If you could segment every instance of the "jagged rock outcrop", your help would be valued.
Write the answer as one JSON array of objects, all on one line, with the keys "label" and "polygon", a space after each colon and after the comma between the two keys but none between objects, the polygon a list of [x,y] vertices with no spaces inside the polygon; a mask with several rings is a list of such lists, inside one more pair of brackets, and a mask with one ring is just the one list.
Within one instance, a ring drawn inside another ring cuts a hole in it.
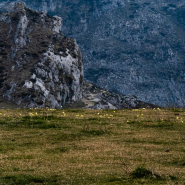
[{"label": "jagged rock outcrop", "polygon": [[[85,80],[103,88],[107,90],[116,92],[122,94],[135,94],[140,100],[163,106],[174,106],[185,107],[185,67],[184,63],[185,59],[185,0],[93,0],[89,1],[85,0],[22,0],[30,7],[34,9],[47,11],[51,15],[56,15],[61,16],[64,20],[64,25],[62,29],[64,34],[77,39],[83,56]],[[0,0],[0,5],[8,7],[6,3],[16,1],[14,0]]]},{"label": "jagged rock outcrop", "polygon": [[16,3],[10,9],[8,13],[1,13],[0,16],[0,93],[3,98],[14,102],[22,107],[47,107],[58,108],[65,104],[81,100],[82,96],[83,68],[82,57],[78,45],[74,39],[63,36],[61,32],[62,23],[62,19],[57,16],[52,17],[44,12],[38,12],[27,8],[24,3]]},{"label": "jagged rock outcrop", "polygon": [[156,108],[160,106],[158,106],[151,104],[138,100],[136,96],[132,95],[122,95],[114,92],[110,92],[98,87],[95,85],[90,83],[84,82],[83,85],[83,99],[82,99],[85,104],[85,106],[84,107],[88,109],[131,109],[136,108],[134,109],[141,108]]},{"label": "jagged rock outcrop", "polygon": [[144,107],[149,108],[157,107],[155,106],[138,100],[135,96],[127,95],[127,96],[118,94],[113,92],[109,92],[97,87],[94,85],[83,81],[83,66],[81,53],[75,40],[62,35],[61,31],[62,23],[62,19],[56,16],[51,17],[44,12],[38,12],[27,8],[24,3],[14,3],[9,5],[7,13],[1,13],[0,16],[0,107],[9,108],[26,108],[33,107],[42,108],[47,107],[54,108],[69,107],[74,108],[76,107],[92,109],[115,109],[136,108],[140,108]]}]

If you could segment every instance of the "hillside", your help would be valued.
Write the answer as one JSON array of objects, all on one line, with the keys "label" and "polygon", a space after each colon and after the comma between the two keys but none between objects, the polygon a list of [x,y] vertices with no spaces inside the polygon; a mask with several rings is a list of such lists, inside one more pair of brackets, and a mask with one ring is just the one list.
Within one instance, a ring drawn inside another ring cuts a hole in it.
[{"label": "hillside", "polygon": [[9,11],[0,14],[0,28],[1,33],[0,38],[0,107],[5,109],[10,108],[56,108],[60,109],[64,107],[69,108],[104,109],[115,109],[136,108],[140,108],[144,107],[149,108],[154,108],[154,105],[140,101],[133,95],[122,95],[114,92],[110,92],[98,87],[97,86],[83,81],[84,73],[81,53],[75,39],[69,38],[63,35],[61,31],[62,23],[62,18],[55,16],[52,17],[44,12],[40,12],[27,8],[24,3],[16,3],[9,7]]},{"label": "hillside", "polygon": [[42,0],[34,0],[32,1],[24,0],[28,6],[34,9],[47,11],[51,15],[57,15],[62,17],[64,21],[63,26],[63,34],[76,39],[80,46],[84,61],[84,70],[85,80],[105,89],[111,91],[123,94],[123,95],[132,94],[136,95],[140,100],[162,106],[179,106],[183,107],[185,103],[185,85],[185,67],[184,63],[185,59],[184,49],[185,47],[184,41],[185,35],[185,5],[184,0],[117,0],[95,0],[91,1],[81,0],[73,0],[69,1],[63,0],[52,0],[48,1]]}]

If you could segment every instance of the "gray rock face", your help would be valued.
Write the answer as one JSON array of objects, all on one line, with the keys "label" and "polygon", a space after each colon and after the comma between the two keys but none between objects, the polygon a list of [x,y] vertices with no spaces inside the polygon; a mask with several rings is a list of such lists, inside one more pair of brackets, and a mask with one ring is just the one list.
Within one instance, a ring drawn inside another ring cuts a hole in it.
[{"label": "gray rock face", "polygon": [[[174,105],[183,107],[185,104],[185,67],[184,63],[185,59],[185,0],[95,0],[91,1],[81,0],[31,0],[24,0],[29,7],[39,10],[43,10],[53,15],[59,15],[64,19],[63,34],[76,38],[80,46],[84,59],[85,79],[108,90],[123,94],[135,94],[140,100],[163,106]],[[7,1],[0,0],[2,8]]]},{"label": "gray rock face", "polygon": [[63,36],[61,32],[62,23],[62,19],[57,16],[51,17],[44,12],[39,12],[26,8],[24,3],[16,3],[11,6],[8,13],[0,13],[0,81],[1,95],[3,94],[5,98],[25,107],[45,107],[58,108],[65,104],[81,100],[82,96],[83,70],[83,66],[81,54],[78,45],[74,39]]},{"label": "gray rock face", "polygon": [[157,108],[158,106],[151,104],[143,102],[137,99],[137,97],[133,95],[122,95],[117,93],[106,91],[92,84],[85,82],[83,84],[83,99],[82,99],[85,104],[85,108],[90,109],[120,109],[147,108]]}]

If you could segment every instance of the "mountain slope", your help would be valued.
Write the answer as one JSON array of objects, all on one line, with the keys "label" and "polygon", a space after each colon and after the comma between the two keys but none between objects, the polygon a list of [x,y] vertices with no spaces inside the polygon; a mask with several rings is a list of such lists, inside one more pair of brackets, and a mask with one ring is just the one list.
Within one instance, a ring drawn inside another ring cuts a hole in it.
[{"label": "mountain slope", "polygon": [[58,15],[62,17],[64,21],[63,32],[66,35],[77,39],[81,49],[84,61],[85,77],[86,80],[108,90],[123,94],[133,94],[143,101],[164,106],[179,106],[183,107],[185,103],[185,67],[184,63],[185,59],[185,46],[184,42],[185,36],[185,2],[182,0],[103,0],[100,1],[96,0],[91,1],[79,0],[51,0],[47,1],[43,0],[32,1],[24,0],[29,7],[39,10],[47,11],[51,15]]}]

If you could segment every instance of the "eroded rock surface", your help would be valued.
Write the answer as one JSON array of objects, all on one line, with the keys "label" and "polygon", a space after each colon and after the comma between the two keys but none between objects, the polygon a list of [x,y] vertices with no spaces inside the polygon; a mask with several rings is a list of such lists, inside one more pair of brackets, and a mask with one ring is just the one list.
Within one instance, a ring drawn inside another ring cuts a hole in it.
[{"label": "eroded rock surface", "polygon": [[106,91],[101,88],[100,88],[95,85],[90,83],[84,82],[83,85],[83,101],[85,104],[85,108],[90,109],[130,109],[137,108],[157,108],[158,106],[152,104],[146,103],[137,99],[137,97],[133,95],[123,95],[113,92]]},{"label": "eroded rock surface", "polygon": [[[89,0],[91,1],[83,0],[23,0],[30,8],[47,11],[51,15],[57,15],[62,17],[64,21],[64,25],[62,29],[64,34],[77,39],[83,56],[85,80],[94,84],[107,90],[116,92],[122,94],[133,94],[143,101],[148,102],[162,106],[174,106],[185,107],[185,67],[184,63],[185,59],[185,0]],[[0,0],[0,7],[6,9],[12,7],[7,6],[7,2],[12,2],[16,0]]]},{"label": "eroded rock surface", "polygon": [[39,12],[26,8],[25,3],[16,3],[10,8],[9,12],[0,14],[0,94],[4,98],[24,107],[47,107],[58,108],[65,104],[81,100],[82,96],[83,70],[83,66],[81,54],[78,45],[74,39],[63,36],[61,32],[62,23],[62,19],[56,16],[51,17],[44,12]]}]

